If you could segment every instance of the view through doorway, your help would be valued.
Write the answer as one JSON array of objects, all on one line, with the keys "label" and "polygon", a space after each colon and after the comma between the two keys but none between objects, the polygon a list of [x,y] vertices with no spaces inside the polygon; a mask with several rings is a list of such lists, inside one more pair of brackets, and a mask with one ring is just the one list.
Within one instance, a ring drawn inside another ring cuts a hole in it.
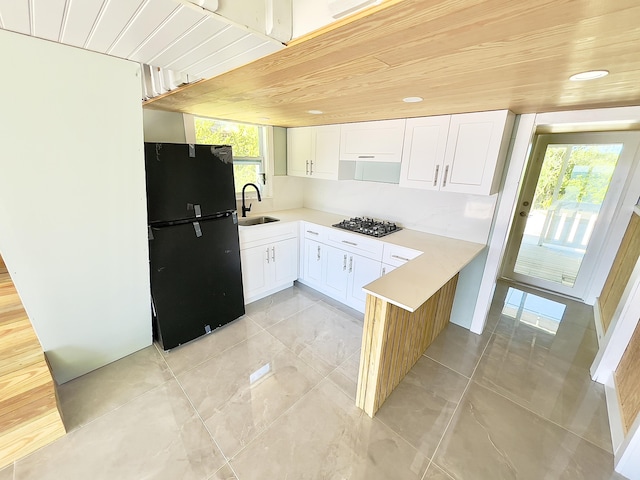
[{"label": "view through doorway", "polygon": [[597,253],[602,245],[611,216],[620,198],[628,167],[637,148],[639,134],[635,132],[600,132],[596,133],[546,134],[537,137],[523,183],[502,275],[516,281],[582,299],[597,260]]}]

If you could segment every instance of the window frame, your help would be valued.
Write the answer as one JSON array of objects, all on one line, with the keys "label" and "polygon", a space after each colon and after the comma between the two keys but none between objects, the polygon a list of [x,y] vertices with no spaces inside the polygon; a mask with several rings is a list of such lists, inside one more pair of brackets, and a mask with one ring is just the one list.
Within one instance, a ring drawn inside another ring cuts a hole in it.
[{"label": "window frame", "polygon": [[[262,198],[271,198],[273,191],[273,157],[274,153],[273,140],[273,127],[269,125],[256,124],[245,122],[236,122],[229,120],[190,114],[183,114],[186,143],[193,144],[197,144],[195,125],[196,118],[255,126],[259,128],[259,151],[262,155],[258,157],[238,157],[234,155],[233,160],[234,164],[258,165],[262,167],[258,174],[263,176],[262,181],[257,181]],[[245,198],[257,199],[257,195],[254,189],[247,189]],[[240,200],[242,196],[240,192],[236,192],[236,199]]]}]

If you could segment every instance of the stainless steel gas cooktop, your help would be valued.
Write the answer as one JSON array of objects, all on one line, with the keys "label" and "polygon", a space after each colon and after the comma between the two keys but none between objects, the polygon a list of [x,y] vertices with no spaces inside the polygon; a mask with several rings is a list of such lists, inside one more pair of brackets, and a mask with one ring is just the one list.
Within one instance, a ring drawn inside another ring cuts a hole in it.
[{"label": "stainless steel gas cooktop", "polygon": [[355,217],[357,218],[352,218],[333,225],[335,227],[375,237],[382,237],[402,229],[392,222],[390,222],[377,220],[365,217]]}]

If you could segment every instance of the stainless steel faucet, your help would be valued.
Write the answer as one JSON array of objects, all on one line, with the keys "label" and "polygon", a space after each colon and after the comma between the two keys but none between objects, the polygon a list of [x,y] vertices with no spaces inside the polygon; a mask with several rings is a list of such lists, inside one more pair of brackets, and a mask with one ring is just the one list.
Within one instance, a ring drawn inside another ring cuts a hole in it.
[{"label": "stainless steel faucet", "polygon": [[246,213],[250,211],[252,206],[252,203],[249,204],[249,208],[245,206],[245,191],[248,186],[250,186],[254,187],[257,193],[258,201],[261,201],[261,197],[259,189],[257,185],[253,183],[248,183],[243,186],[242,191],[242,217],[246,217]]}]

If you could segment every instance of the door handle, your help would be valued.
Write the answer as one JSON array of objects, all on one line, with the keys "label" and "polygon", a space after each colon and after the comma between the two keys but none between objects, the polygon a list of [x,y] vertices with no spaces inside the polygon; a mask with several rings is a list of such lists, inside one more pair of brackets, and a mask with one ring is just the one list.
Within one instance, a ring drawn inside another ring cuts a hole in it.
[{"label": "door handle", "polygon": [[309,163],[308,159],[305,163],[306,167],[305,165],[305,174],[308,175],[309,175]]},{"label": "door handle", "polygon": [[319,245],[317,248],[317,261],[320,261],[321,257],[321,248]]},{"label": "door handle", "polygon": [[320,234],[319,233],[314,231],[308,230],[306,232],[316,236]]},{"label": "door handle", "polygon": [[352,273],[353,269],[353,258],[351,255],[349,263],[349,273]]},{"label": "door handle", "polygon": [[343,260],[343,271],[346,271],[347,265],[347,256],[345,253]]},{"label": "door handle", "polygon": [[449,169],[449,165],[448,164],[445,168],[444,176],[443,181],[443,187],[446,187],[447,181],[447,177]]},{"label": "door handle", "polygon": [[269,251],[269,247],[267,247],[266,250],[266,259],[267,263],[270,263]]},{"label": "door handle", "polygon": [[343,240],[340,242],[353,246],[357,246],[358,244],[356,243],[344,240]]},{"label": "door handle", "polygon": [[439,165],[436,165],[434,178],[433,185],[433,186],[437,186],[437,184],[439,173]]},{"label": "door handle", "polygon": [[386,273],[386,267],[383,267],[382,270],[382,275],[383,277]]},{"label": "door handle", "polygon": [[274,263],[276,261],[275,252],[275,246],[272,246],[272,259]]},{"label": "door handle", "polygon": [[310,175],[313,175],[313,161],[310,161]]},{"label": "door handle", "polygon": [[393,254],[391,257],[408,263],[409,259],[398,255]]}]

